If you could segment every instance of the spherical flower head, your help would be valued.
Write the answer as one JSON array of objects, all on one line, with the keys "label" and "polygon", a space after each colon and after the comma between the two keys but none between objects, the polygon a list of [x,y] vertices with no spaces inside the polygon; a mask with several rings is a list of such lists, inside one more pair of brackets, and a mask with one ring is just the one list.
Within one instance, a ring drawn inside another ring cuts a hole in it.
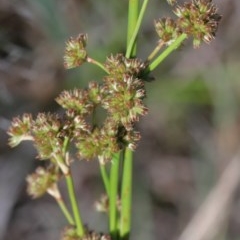
[{"label": "spherical flower head", "polygon": [[47,192],[48,190],[52,192],[52,190],[56,184],[57,181],[59,177],[54,169],[49,169],[47,170],[42,167],[38,167],[34,173],[28,176],[26,180],[28,185],[27,190],[28,194],[34,198],[37,198],[41,196]]},{"label": "spherical flower head", "polygon": [[57,154],[57,155],[62,153],[64,139],[61,133],[62,128],[62,124],[61,121],[57,115],[53,114],[48,114],[40,113],[39,115],[38,113],[36,120],[33,122],[32,127],[32,134],[34,138],[34,143],[39,155],[37,156],[41,159],[48,159],[54,157],[52,156]]},{"label": "spherical flower head", "polygon": [[80,136],[76,137],[76,146],[78,150],[78,154],[80,158],[88,160],[91,160],[97,157],[101,150],[100,147],[100,143],[101,139],[100,132],[98,128],[95,128],[93,131],[88,134],[82,135],[78,135]]},{"label": "spherical flower head", "polygon": [[117,79],[121,80],[123,75],[125,74],[132,75],[136,77],[137,77],[143,72],[146,67],[146,64],[141,61],[142,60],[136,58],[132,59],[128,59],[123,56],[122,54],[118,54],[115,56],[111,55],[111,56],[107,58],[107,60],[105,64],[105,66],[109,73],[109,76],[111,76]]},{"label": "spherical flower head", "polygon": [[33,139],[31,133],[32,117],[30,114],[24,114],[21,120],[19,117],[14,118],[8,132],[9,136],[10,136],[9,141],[9,145],[12,147],[14,147],[21,143],[22,141],[27,140],[31,140]]},{"label": "spherical flower head", "polygon": [[199,46],[202,41],[209,43],[214,39],[218,26],[221,16],[217,13],[217,9],[211,0],[194,0],[190,3],[186,3],[182,6],[178,6],[175,10],[174,13],[179,17],[178,21],[178,25],[181,30],[188,35],[193,35],[193,44],[195,48]]},{"label": "spherical flower head", "polygon": [[71,38],[66,42],[66,46],[64,58],[64,67],[67,69],[73,68],[79,66],[86,61],[87,57],[86,45],[87,43],[87,35],[85,34],[79,34],[77,38]]},{"label": "spherical flower head", "polygon": [[178,28],[176,23],[173,19],[169,18],[163,18],[156,21],[155,22],[155,28],[158,35],[161,41],[165,43],[167,45],[171,44],[172,42],[173,41],[178,37],[181,32],[179,28]]},{"label": "spherical flower head", "polygon": [[89,98],[88,92],[87,90],[79,89],[73,89],[75,90],[67,91],[63,91],[56,99],[57,103],[67,110],[72,110],[69,112],[74,112],[79,115],[83,115],[90,114],[92,111],[94,106],[93,102],[91,102]]},{"label": "spherical flower head", "polygon": [[112,159],[112,155],[120,150],[118,145],[117,138],[116,136],[112,134],[112,129],[109,130],[111,131],[107,131],[106,127],[102,127],[102,128],[95,127],[92,132],[83,136],[79,136],[76,140],[76,146],[79,152],[79,157],[87,160],[91,160],[98,157],[101,163],[104,163],[111,160]]},{"label": "spherical flower head", "polygon": [[106,80],[109,84],[106,92],[110,92],[111,94],[106,95],[102,102],[103,102],[103,106],[108,112],[110,116],[111,114],[112,119],[118,123],[120,122],[126,129],[131,129],[133,122],[139,121],[139,116],[147,114],[147,109],[143,103],[142,99],[145,97],[145,91],[143,81],[134,77],[127,75],[123,75],[122,82],[114,82],[115,80],[114,78],[110,77]]}]

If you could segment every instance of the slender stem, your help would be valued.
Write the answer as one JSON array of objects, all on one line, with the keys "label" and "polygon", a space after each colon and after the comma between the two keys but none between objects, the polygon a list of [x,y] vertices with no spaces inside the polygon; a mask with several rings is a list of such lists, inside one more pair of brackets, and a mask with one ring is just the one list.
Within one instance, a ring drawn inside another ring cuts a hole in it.
[{"label": "slender stem", "polygon": [[147,60],[147,62],[150,62],[161,49],[164,45],[164,42],[160,40],[155,48],[148,57]]},{"label": "slender stem", "polygon": [[60,198],[56,199],[56,200],[59,206],[67,220],[70,225],[74,225],[75,223],[72,217],[65,204],[62,198]]},{"label": "slender stem", "polygon": [[[141,8],[136,24],[131,36],[127,47],[126,56],[128,58],[130,57],[132,52],[135,47],[136,49],[135,41],[136,43],[136,38],[140,28],[145,11],[149,0],[144,0],[144,1]],[[134,13],[135,15],[135,12]],[[138,15],[138,12],[137,13]]]},{"label": "slender stem", "polygon": [[[119,225],[119,232],[121,240],[128,240],[130,233],[131,212],[132,190],[132,162],[133,154],[130,149],[126,149],[124,156],[124,162],[122,179],[121,186],[122,187],[121,194],[121,209]],[[138,16],[138,10],[139,0],[129,0],[129,12],[128,27],[127,52],[126,57],[135,57],[137,48],[136,37],[134,37],[134,32],[137,28],[137,24],[139,21],[139,27],[141,22],[141,17]],[[141,12],[144,13],[146,6],[143,5]],[[144,1],[144,4],[147,4],[147,1]],[[138,30],[135,31],[138,32]],[[133,46],[130,45],[133,44]]]},{"label": "slender stem", "polygon": [[105,190],[109,198],[110,192],[110,184],[108,175],[106,170],[105,165],[99,162],[100,166],[100,170],[102,178],[104,184]]},{"label": "slender stem", "polygon": [[[128,22],[127,39],[127,50],[129,45],[135,29],[138,17],[139,10],[139,0],[129,0],[128,13]],[[136,41],[134,41],[134,45],[131,50],[129,58],[130,57],[136,54]]]},{"label": "slender stem", "polygon": [[82,237],[84,234],[84,229],[80,214],[79,207],[78,207],[76,194],[75,192],[73,180],[70,167],[68,166],[69,162],[67,149],[69,144],[69,139],[67,136],[64,141],[63,147],[63,151],[64,159],[60,158],[59,156],[58,161],[63,163],[66,164],[67,170],[64,174],[66,182],[71,205],[74,218],[74,222],[76,226],[76,230],[79,237]]},{"label": "slender stem", "polygon": [[67,220],[70,225],[74,225],[75,223],[72,217],[65,204],[64,200],[63,200],[57,184],[56,182],[55,184],[51,184],[53,185],[47,189],[47,192],[55,199],[58,204],[60,208]]},{"label": "slender stem", "polygon": [[118,182],[119,170],[120,156],[121,156],[120,152],[116,154],[114,154],[110,172],[110,186],[109,205],[109,223],[110,233],[113,240],[117,239],[118,235],[117,228],[117,221],[118,223],[117,216],[117,208],[118,188]]},{"label": "slender stem", "polygon": [[69,168],[69,172],[66,176],[65,174],[66,179],[67,187],[71,205],[74,218],[76,226],[77,233],[81,238],[84,234],[84,229],[80,215],[80,213],[77,202],[76,197],[75,188],[74,190],[74,185],[71,173]]},{"label": "slender stem", "polygon": [[123,175],[122,183],[121,196],[121,202],[122,206],[121,210],[120,229],[120,238],[126,240],[124,239],[129,239],[130,230],[131,224],[131,220],[132,190],[132,173],[133,157],[133,153],[130,149],[126,148],[124,156]]},{"label": "slender stem", "polygon": [[151,71],[155,69],[168,55],[178,47],[179,47],[179,46],[187,37],[188,36],[184,33],[182,34],[167,48],[149,65],[147,70],[150,72]]},{"label": "slender stem", "polygon": [[88,57],[87,58],[87,62],[92,63],[96,65],[106,72],[107,73],[109,73],[107,69],[105,68],[103,64],[92,58]]}]

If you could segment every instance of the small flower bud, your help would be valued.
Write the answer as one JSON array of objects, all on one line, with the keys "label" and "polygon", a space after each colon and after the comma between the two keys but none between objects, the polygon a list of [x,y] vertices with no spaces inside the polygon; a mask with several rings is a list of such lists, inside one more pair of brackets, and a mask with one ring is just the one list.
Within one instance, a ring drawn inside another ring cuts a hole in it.
[{"label": "small flower bud", "polygon": [[57,180],[58,180],[58,176],[56,172],[57,171],[50,170],[52,169],[47,170],[41,167],[38,167],[34,173],[28,176],[26,180],[27,180],[28,185],[27,190],[28,194],[32,196],[33,198],[37,198],[41,196],[47,192],[48,191],[55,197],[59,196],[58,193],[58,192],[53,193],[54,188],[53,185],[55,185]]},{"label": "small flower bud", "polygon": [[166,44],[167,45],[171,44],[172,40],[173,41],[179,36],[180,32],[179,28],[178,28],[176,23],[173,19],[169,18],[163,18],[156,21],[155,22],[155,27],[156,31],[159,36],[160,40]]},{"label": "small flower bud", "polygon": [[80,35],[76,38],[71,38],[66,42],[66,46],[64,58],[64,67],[67,69],[73,68],[79,66],[86,61],[87,57],[86,47],[87,41],[87,35],[85,34],[78,34]]},{"label": "small flower bud", "polygon": [[89,99],[89,98],[87,90],[77,89],[75,89],[71,91],[63,91],[56,99],[57,103],[69,111],[69,110],[73,110],[69,112],[72,113],[74,113],[73,112],[80,115],[83,115],[91,113],[93,109],[93,104]]},{"label": "small flower bud", "polygon": [[104,196],[103,194],[99,200],[95,202],[94,206],[95,206],[96,211],[101,212],[105,212],[107,213],[109,209],[109,199],[107,195],[105,194]]},{"label": "small flower bud", "polygon": [[34,138],[35,147],[37,148],[39,155],[37,156],[41,159],[46,159],[51,158],[54,154],[56,155],[61,154],[63,147],[63,137],[60,135],[64,135],[61,132],[62,128],[61,124],[62,124],[59,118],[56,114],[48,114],[40,113],[35,120],[32,125],[32,131]]},{"label": "small flower bud", "polygon": [[9,129],[8,134],[10,135],[9,144],[12,147],[14,147],[21,143],[22,141],[27,140],[33,140],[33,138],[31,132],[32,116],[29,114],[24,114],[22,118],[23,119],[21,119],[17,117],[13,119],[11,127]]}]

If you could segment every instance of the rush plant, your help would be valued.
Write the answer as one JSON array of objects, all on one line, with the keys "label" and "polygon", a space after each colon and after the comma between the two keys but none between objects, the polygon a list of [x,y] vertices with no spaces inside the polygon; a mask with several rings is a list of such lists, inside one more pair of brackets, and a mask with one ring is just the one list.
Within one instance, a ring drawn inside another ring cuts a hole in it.
[{"label": "rush plant", "polygon": [[[179,5],[176,1],[168,0],[177,18],[164,18],[155,20],[154,24],[159,40],[153,50],[144,61],[137,58],[137,38],[147,5],[149,1],[129,0],[126,53],[107,56],[106,61],[102,64],[87,54],[87,34],[80,34],[75,38],[70,38],[66,43],[66,49],[64,57],[64,65],[66,69],[77,67],[85,63],[93,64],[105,71],[105,76],[101,82],[89,82],[88,87],[84,89],[76,89],[69,91],[63,91],[56,99],[57,103],[65,110],[63,115],[47,113],[39,113],[34,119],[30,113],[14,118],[9,131],[10,139],[9,143],[13,148],[26,139],[32,141],[38,152],[38,160],[47,161],[46,167],[38,167],[35,172],[27,177],[28,192],[33,198],[37,198],[47,193],[54,197],[69,224],[63,231],[61,240],[130,240],[131,221],[133,153],[141,134],[135,130],[135,125],[139,118],[147,114],[148,110],[144,103],[144,98],[146,97],[145,82],[149,80],[149,76],[152,71],[188,38],[192,38],[195,49],[203,42],[210,43],[214,38],[221,16],[217,13],[217,9],[211,0],[195,0]],[[77,159],[89,161],[94,160],[99,162],[99,168],[105,189],[105,194],[97,204],[97,209],[106,212],[109,220],[109,232],[104,234],[85,228],[85,223],[81,216],[74,187],[71,165]],[[71,209],[67,208],[58,187],[59,178],[64,178],[67,186]],[[96,119],[96,112],[102,108],[106,113],[105,120],[99,123]],[[74,157],[71,148],[73,144],[78,151]],[[110,170],[108,171],[105,165],[109,165]]]}]

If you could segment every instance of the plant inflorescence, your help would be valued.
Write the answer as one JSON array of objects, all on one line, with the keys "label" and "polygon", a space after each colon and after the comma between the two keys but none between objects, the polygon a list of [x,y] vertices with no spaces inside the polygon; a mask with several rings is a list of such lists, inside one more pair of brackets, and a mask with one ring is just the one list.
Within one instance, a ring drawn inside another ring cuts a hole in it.
[{"label": "plant inflorescence", "polygon": [[[81,34],[75,38],[70,38],[66,43],[66,48],[64,58],[64,66],[68,69],[80,66],[85,63],[91,63],[101,68],[105,73],[102,83],[91,81],[85,89],[75,89],[68,91],[63,91],[56,99],[57,103],[65,110],[63,115],[48,113],[39,113],[35,118],[30,114],[25,114],[21,117],[15,117],[9,130],[10,139],[9,143],[13,148],[26,139],[32,141],[38,152],[37,159],[49,162],[45,167],[38,167],[35,172],[27,177],[28,186],[27,191],[34,198],[40,197],[47,192],[56,199],[68,222],[69,226],[64,229],[61,240],[86,240],[129,239],[130,221],[132,165],[131,167],[132,156],[131,152],[135,150],[141,134],[135,130],[135,125],[139,118],[147,114],[148,110],[143,101],[146,96],[145,83],[149,78],[149,73],[154,69],[174,50],[181,45],[183,41],[189,37],[193,37],[193,46],[198,48],[202,41],[208,43],[214,38],[221,16],[217,13],[217,9],[211,0],[193,0],[180,6],[176,1],[168,0],[171,5],[175,6],[174,12],[177,19],[165,18],[155,20],[154,24],[159,40],[155,48],[145,61],[136,58],[136,38],[148,1],[143,2],[141,11],[138,11],[138,1],[129,0],[129,17],[127,49],[126,55],[120,53],[108,56],[105,63],[100,63],[89,56],[87,50],[87,34]],[[90,160],[98,159],[106,193],[97,204],[99,210],[107,211],[109,218],[109,234],[96,233],[87,229],[83,224],[76,198],[71,171],[71,165],[74,159]],[[60,178],[65,178],[67,185],[72,211],[68,210],[63,200],[57,184]],[[100,108],[106,113],[103,121],[97,122],[96,113]],[[76,150],[76,156],[72,156],[70,149],[73,144]],[[123,161],[123,172],[120,177],[119,161]],[[109,174],[105,168],[106,164],[111,165]],[[119,184],[122,192],[117,192]]]}]

